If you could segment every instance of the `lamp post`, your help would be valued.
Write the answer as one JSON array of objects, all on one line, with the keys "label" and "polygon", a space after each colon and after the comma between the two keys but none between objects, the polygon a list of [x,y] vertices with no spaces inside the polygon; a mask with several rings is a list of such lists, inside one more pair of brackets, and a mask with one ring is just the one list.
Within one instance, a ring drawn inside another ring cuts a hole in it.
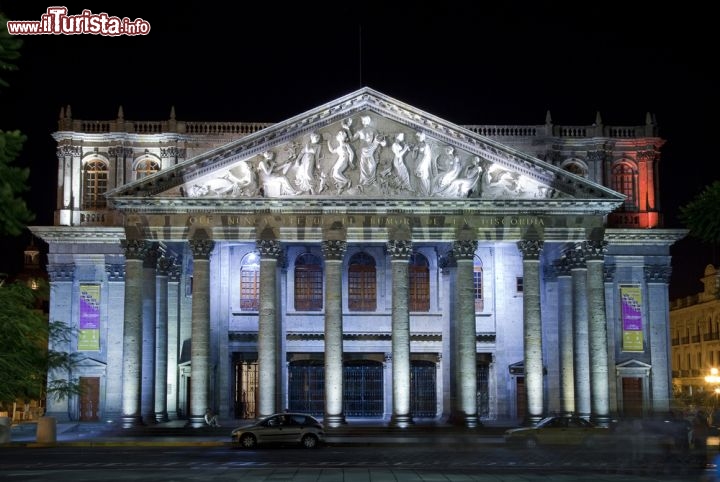
[{"label": "lamp post", "polygon": [[710,423],[713,424],[715,423],[714,416],[716,411],[718,407],[718,398],[720,395],[720,370],[714,366],[710,370],[710,375],[705,376],[705,380],[706,384],[715,386],[714,387],[713,391],[715,395],[714,403]]}]

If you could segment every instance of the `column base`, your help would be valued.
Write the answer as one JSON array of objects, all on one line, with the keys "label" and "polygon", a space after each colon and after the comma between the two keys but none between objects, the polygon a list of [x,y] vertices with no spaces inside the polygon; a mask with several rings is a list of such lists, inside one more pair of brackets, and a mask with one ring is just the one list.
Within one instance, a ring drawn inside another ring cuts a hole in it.
[{"label": "column base", "polygon": [[611,418],[609,415],[594,415],[591,417],[591,421],[597,425],[601,427],[608,427],[610,426]]},{"label": "column base", "polygon": [[168,412],[155,412],[155,421],[158,423],[168,422],[169,421],[169,417],[167,413]]},{"label": "column base", "polygon": [[415,423],[410,415],[397,415],[393,414],[391,418],[389,425],[391,427],[402,428],[406,428]]},{"label": "column base", "polygon": [[187,427],[194,428],[202,428],[206,426],[207,425],[205,421],[204,415],[202,416],[196,415],[192,415],[194,416],[190,416],[185,426]]},{"label": "column base", "polygon": [[449,424],[457,426],[462,426],[468,428],[476,428],[483,425],[482,424],[476,414],[469,415],[462,412],[456,412],[451,415],[448,420]]},{"label": "column base", "polygon": [[327,427],[336,428],[341,426],[347,424],[344,414],[339,414],[335,415],[324,415],[324,423]]},{"label": "column base", "polygon": [[120,419],[122,428],[125,429],[144,426],[145,425],[141,417],[136,415],[123,415]]}]

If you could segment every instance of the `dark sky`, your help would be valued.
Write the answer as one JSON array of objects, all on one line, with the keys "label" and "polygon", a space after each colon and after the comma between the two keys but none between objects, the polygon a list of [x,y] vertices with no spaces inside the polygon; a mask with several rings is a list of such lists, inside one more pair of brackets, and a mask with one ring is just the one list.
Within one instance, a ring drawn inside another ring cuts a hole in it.
[{"label": "dark sky", "polygon": [[[0,129],[20,129],[29,137],[19,165],[31,167],[31,190],[26,196],[39,225],[50,225],[55,207],[56,162],[53,133],[61,106],[70,105],[75,119],[114,119],[121,104],[127,120],[164,120],[174,105],[179,120],[280,122],[366,85],[457,124],[542,124],[549,109],[555,124],[590,125],[599,111],[605,125],[641,125],[647,111],[655,115],[664,140],[660,196],[667,227],[680,227],[677,209],[713,180],[720,179],[720,165],[713,148],[718,101],[714,26],[710,14],[676,5],[666,9],[657,2],[525,2],[410,2],[233,2],[171,2],[163,9],[160,2],[71,2],[43,4],[0,0],[0,10],[13,20],[39,20],[49,5],[65,5],[71,15],[83,10],[150,22],[151,30],[147,36],[119,37],[47,35],[25,37],[18,72],[1,74],[12,86],[0,91]],[[720,261],[708,247],[688,238],[675,245],[671,297],[683,296],[700,290],[699,279],[706,264]],[[12,270],[14,261],[5,255],[0,270]]]}]

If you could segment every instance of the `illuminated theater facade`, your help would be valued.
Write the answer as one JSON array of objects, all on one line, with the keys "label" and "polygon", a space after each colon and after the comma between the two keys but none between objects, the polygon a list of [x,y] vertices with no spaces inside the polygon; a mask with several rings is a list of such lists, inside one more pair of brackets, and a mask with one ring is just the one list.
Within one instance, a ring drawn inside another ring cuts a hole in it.
[{"label": "illuminated theater facade", "polygon": [[48,401],[48,413],[61,419],[114,420],[125,426],[184,418],[193,426],[202,426],[206,407],[217,411],[222,419],[252,418],[287,409],[317,414],[329,427],[372,417],[400,427],[421,419],[435,419],[474,427],[486,421],[537,420],[548,413],[573,413],[605,423],[612,416],[667,412],[671,396],[668,293],[671,245],[685,233],[661,228],[657,177],[662,141],[650,116],[644,125],[629,127],[590,126],[562,127],[547,123],[533,126],[459,126],[371,89],[365,88],[276,124],[182,122],[177,120],[142,122],[124,120],[86,121],[73,119],[69,109],[62,111],[57,133],[58,187],[55,226],[30,228],[49,245],[48,267],[51,283],[50,317],[77,328],[77,338],[54,348],[79,352],[82,360],[71,373],[52,373],[50,378],[76,377],[84,388],[82,397]]}]

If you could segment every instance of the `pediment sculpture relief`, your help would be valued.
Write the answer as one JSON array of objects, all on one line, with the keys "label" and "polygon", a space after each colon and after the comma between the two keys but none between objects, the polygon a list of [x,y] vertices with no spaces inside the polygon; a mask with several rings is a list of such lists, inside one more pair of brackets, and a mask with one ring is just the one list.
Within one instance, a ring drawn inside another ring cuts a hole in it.
[{"label": "pediment sculpture relief", "polygon": [[554,191],[518,173],[503,168],[481,157],[458,151],[453,146],[431,138],[424,132],[412,130],[396,122],[367,113],[356,119],[348,118],[256,156],[238,162],[223,172],[193,183],[184,190],[190,197],[217,197],[358,196],[376,197],[507,198],[544,198],[556,196]]}]

